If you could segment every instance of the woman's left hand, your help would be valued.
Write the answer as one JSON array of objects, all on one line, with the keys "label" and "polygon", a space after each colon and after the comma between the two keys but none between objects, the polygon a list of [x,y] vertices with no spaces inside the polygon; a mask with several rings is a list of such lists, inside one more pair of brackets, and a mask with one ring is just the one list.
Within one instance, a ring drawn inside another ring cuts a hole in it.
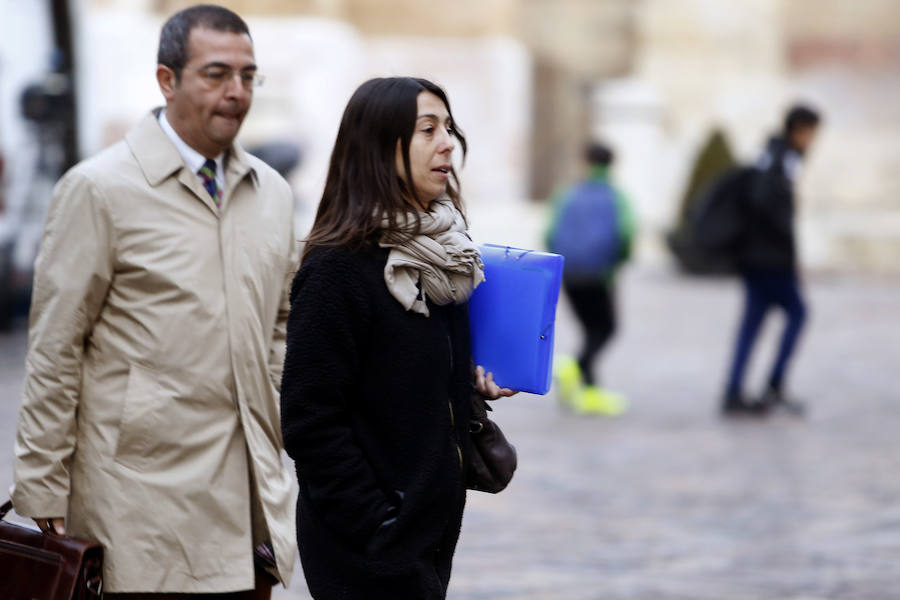
[{"label": "woman's left hand", "polygon": [[493,379],[493,374],[489,372],[486,375],[484,369],[481,365],[475,367],[475,387],[479,394],[488,399],[493,400],[502,397],[509,397],[519,392],[508,388],[500,388]]}]

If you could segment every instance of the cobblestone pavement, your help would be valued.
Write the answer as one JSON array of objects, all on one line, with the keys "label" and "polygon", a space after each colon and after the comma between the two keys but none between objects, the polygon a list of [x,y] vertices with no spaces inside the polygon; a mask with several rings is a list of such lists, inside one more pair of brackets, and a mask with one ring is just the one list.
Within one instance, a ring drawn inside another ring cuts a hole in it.
[{"label": "cobblestone pavement", "polygon": [[[620,282],[621,329],[603,364],[607,385],[628,394],[632,410],[618,419],[580,418],[558,409],[552,396],[521,395],[496,402],[494,416],[519,450],[519,469],[509,489],[496,496],[471,492],[449,595],[450,599],[749,599],[900,598],[900,450],[898,390],[900,379],[900,283],[875,278],[818,276],[808,282],[812,319],[793,370],[792,389],[809,402],[811,413],[803,420],[780,415],[763,421],[727,421],[717,416],[716,407],[739,307],[739,289],[734,281],[687,280],[657,269],[629,270]],[[24,331],[0,336],[0,487],[11,480],[11,457],[25,343]],[[763,381],[780,320],[772,318],[754,358],[751,382]],[[560,305],[557,351],[570,353],[579,343],[568,306]],[[276,600],[309,599],[299,570],[290,589],[276,591]]]},{"label": "cobblestone pavement", "polygon": [[[497,496],[471,493],[451,586],[450,599],[597,599],[894,598],[900,578],[900,438],[897,434],[900,338],[900,284],[861,278],[817,277],[809,285],[812,319],[794,370],[793,389],[810,402],[811,414],[802,420],[779,416],[762,422],[724,421],[714,411],[740,302],[736,282],[687,280],[653,270],[632,270],[623,278],[618,292],[623,322],[602,370],[609,385],[628,394],[633,408],[616,420],[577,417],[558,409],[553,398],[522,395],[495,403],[495,417],[518,448],[520,467],[509,489]],[[16,407],[20,393],[25,335],[21,331],[0,337],[0,446],[7,449],[0,463],[0,481],[9,481]],[[761,382],[778,330],[778,319],[773,317],[758,349],[751,380]],[[568,307],[562,304],[556,343],[559,352],[571,352],[578,344]],[[309,598],[299,572],[291,589],[275,593],[278,600]]]},{"label": "cobblestone pavement", "polygon": [[[497,404],[497,418],[520,451],[520,469],[509,490],[495,497],[472,494],[457,557],[451,597],[460,598],[596,599],[897,598],[900,521],[897,432],[900,343],[900,286],[840,279],[811,282],[812,322],[794,370],[793,388],[810,403],[811,415],[803,421],[781,416],[763,422],[723,421],[714,411],[737,314],[739,291],[733,282],[699,283],[657,274],[632,274],[622,282],[623,328],[603,370],[610,386],[628,393],[633,409],[618,421],[578,418],[557,410],[552,398],[518,397]],[[758,351],[752,381],[762,382],[779,328],[774,319]],[[575,337],[566,311],[562,313],[559,347],[571,348]]]}]

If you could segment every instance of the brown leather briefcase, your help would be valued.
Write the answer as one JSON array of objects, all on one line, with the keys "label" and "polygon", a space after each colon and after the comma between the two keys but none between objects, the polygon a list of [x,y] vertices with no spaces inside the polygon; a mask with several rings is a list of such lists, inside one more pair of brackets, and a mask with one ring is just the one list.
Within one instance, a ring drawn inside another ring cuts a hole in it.
[{"label": "brown leather briefcase", "polygon": [[102,572],[103,548],[99,544],[72,537],[48,534],[1,520],[12,508],[11,502],[7,502],[0,507],[0,600],[98,600],[102,598]]}]

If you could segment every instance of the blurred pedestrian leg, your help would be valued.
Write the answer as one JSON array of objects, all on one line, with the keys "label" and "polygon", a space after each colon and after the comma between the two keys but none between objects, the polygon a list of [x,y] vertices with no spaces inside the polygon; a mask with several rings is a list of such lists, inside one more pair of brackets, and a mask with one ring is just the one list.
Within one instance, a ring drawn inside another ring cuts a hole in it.
[{"label": "blurred pedestrian leg", "polygon": [[595,359],[613,336],[616,328],[613,284],[600,279],[589,282],[565,282],[564,287],[584,334],[582,348],[578,356],[578,363],[585,385],[592,385],[596,383],[593,365]]},{"label": "blurred pedestrian leg", "polygon": [[[768,383],[768,390],[781,394],[786,373],[806,318],[806,307],[800,295],[795,273],[789,271],[746,271],[743,276],[746,293],[745,310],[739,330],[726,393],[727,398],[741,398],[745,373],[752,351],[765,317],[773,306],[781,307],[787,315],[787,321],[782,336],[778,353]],[[769,404],[778,401],[770,393]]]}]

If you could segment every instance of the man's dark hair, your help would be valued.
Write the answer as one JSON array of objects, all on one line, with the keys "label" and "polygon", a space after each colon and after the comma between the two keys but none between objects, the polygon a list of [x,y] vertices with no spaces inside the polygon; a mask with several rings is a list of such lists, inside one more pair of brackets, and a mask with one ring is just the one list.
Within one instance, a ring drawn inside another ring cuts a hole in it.
[{"label": "man's dark hair", "polygon": [[602,143],[594,142],[586,145],[584,152],[584,158],[589,165],[607,166],[611,165],[614,160],[614,153],[609,147]]},{"label": "man's dark hair", "polygon": [[789,137],[797,128],[806,127],[814,127],[818,125],[821,119],[820,114],[809,106],[797,104],[790,108],[785,117],[784,130],[785,135]]},{"label": "man's dark hair", "polygon": [[190,31],[196,28],[203,28],[216,31],[250,35],[248,26],[240,16],[226,8],[215,5],[202,4],[190,7],[175,14],[166,22],[161,30],[157,62],[171,69],[176,74],[176,80],[180,81],[182,71],[188,60],[188,40]]}]

